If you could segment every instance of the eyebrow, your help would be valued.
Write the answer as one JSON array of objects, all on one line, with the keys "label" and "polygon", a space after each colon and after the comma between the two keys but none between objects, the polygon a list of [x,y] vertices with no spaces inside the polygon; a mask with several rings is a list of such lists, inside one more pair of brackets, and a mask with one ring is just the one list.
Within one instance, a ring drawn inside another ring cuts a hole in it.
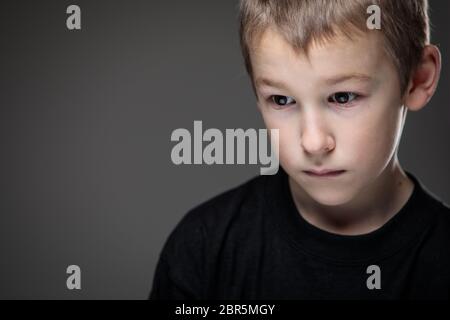
[{"label": "eyebrow", "polygon": [[334,84],[350,80],[354,80],[362,82],[368,82],[372,81],[372,77],[369,76],[369,75],[359,73],[355,73],[351,74],[338,76],[324,80],[328,84]]},{"label": "eyebrow", "polygon": [[[327,84],[331,85],[346,81],[353,80],[355,80],[361,82],[369,82],[373,80],[372,77],[369,76],[365,74],[357,73],[351,73],[353,74],[344,75],[340,75],[329,78],[323,81]],[[257,78],[255,82],[257,87],[263,86],[267,86],[279,88],[287,88],[286,84],[280,81],[272,80],[265,78]]]}]

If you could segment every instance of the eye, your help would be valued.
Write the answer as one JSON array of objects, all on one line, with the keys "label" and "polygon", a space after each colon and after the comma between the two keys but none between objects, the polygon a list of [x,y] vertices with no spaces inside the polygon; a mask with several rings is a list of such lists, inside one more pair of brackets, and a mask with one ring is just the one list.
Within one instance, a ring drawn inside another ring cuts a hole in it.
[{"label": "eye", "polygon": [[349,92],[338,92],[332,95],[328,98],[328,102],[333,103],[335,103],[343,105],[351,103],[353,101],[359,97],[359,95],[355,93]]},{"label": "eye", "polygon": [[273,95],[269,97],[269,100],[274,103],[278,106],[285,106],[289,104],[295,103],[295,100],[291,97],[279,95]]}]

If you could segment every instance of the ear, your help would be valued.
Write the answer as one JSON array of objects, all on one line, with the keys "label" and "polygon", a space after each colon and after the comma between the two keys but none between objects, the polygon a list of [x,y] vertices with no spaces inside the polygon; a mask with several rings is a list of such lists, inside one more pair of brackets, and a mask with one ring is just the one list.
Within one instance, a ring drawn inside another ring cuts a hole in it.
[{"label": "ear", "polygon": [[424,48],[421,60],[419,64],[411,76],[411,78],[404,99],[404,103],[410,111],[417,111],[421,109],[429,102],[437,87],[440,76],[441,68],[441,54],[438,48],[433,45],[428,45]]}]

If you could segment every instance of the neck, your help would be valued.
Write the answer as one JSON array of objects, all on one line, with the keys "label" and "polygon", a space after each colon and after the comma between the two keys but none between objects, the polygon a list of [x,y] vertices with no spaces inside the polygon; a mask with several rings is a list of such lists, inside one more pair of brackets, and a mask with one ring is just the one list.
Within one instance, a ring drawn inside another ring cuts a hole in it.
[{"label": "neck", "polygon": [[335,206],[327,206],[319,203],[307,195],[303,189],[289,177],[289,183],[293,199],[298,210],[302,217],[311,224],[321,229],[332,233],[344,235],[355,235],[368,233],[377,229],[383,225],[390,219],[405,205],[413,191],[414,184],[401,168],[396,157],[393,161],[375,181],[363,190],[353,199],[348,203]]}]

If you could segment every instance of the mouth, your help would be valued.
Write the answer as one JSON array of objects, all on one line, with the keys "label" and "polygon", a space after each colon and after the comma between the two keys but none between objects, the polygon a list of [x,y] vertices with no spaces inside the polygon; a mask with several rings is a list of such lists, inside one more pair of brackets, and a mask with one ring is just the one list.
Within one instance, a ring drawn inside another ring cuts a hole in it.
[{"label": "mouth", "polygon": [[321,171],[315,170],[305,170],[303,172],[310,176],[315,177],[336,177],[342,175],[347,170],[319,170]]}]

